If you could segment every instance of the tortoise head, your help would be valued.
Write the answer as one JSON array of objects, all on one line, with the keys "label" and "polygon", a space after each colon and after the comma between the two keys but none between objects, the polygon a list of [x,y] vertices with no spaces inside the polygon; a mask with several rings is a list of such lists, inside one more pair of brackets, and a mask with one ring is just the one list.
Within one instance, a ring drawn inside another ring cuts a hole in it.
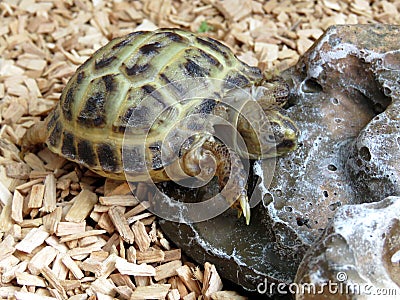
[{"label": "tortoise head", "polygon": [[259,139],[261,152],[261,157],[264,158],[280,156],[285,154],[296,149],[297,147],[297,140],[299,132],[298,128],[292,120],[287,116],[283,110],[279,109],[271,109],[273,110],[264,111],[266,115],[269,124],[266,126],[261,128]]},{"label": "tortoise head", "polygon": [[249,101],[242,107],[238,121],[238,130],[246,143],[247,151],[250,157],[254,159],[263,158],[269,158],[283,155],[297,148],[297,139],[299,134],[299,130],[293,121],[287,115],[285,111],[282,107],[286,104],[289,93],[289,89],[286,83],[281,80],[275,80],[273,81],[264,81],[261,86],[257,86],[253,87],[251,93],[254,101]]}]

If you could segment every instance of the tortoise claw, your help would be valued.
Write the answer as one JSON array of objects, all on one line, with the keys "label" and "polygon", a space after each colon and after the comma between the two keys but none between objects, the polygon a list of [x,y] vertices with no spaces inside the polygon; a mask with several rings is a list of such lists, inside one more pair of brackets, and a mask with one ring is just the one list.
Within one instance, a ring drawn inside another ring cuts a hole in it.
[{"label": "tortoise claw", "polygon": [[239,201],[241,209],[241,210],[238,211],[238,217],[240,217],[242,213],[246,221],[246,225],[249,225],[250,219],[250,205],[249,205],[247,196],[242,196],[244,195],[240,196]]}]

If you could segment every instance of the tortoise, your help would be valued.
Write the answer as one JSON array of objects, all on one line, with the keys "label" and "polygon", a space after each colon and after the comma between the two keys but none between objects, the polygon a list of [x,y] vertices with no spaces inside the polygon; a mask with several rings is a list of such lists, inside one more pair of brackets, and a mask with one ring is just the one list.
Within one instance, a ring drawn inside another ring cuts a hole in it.
[{"label": "tortoise", "polygon": [[[78,68],[63,90],[60,101],[44,120],[29,129],[23,140],[23,149],[45,142],[50,150],[72,161],[77,162],[103,176],[116,179],[125,179],[128,171],[130,180],[159,182],[171,180],[166,166],[179,167],[186,176],[198,176],[203,170],[214,171],[222,190],[231,177],[231,187],[224,197],[243,214],[248,225],[250,218],[250,209],[247,196],[247,175],[239,158],[245,156],[254,159],[280,156],[296,148],[298,129],[292,120],[286,116],[283,107],[287,101],[289,90],[287,84],[278,78],[267,80],[259,68],[250,66],[238,59],[228,47],[214,39],[179,29],[160,29],[153,31],[138,31],[114,39],[98,50]],[[234,151],[213,134],[213,119],[208,116],[215,116],[227,122],[237,129],[245,143],[246,151],[238,149]],[[260,117],[260,110],[248,104],[257,104],[266,118]],[[212,85],[205,80],[215,79]],[[245,109],[246,117],[241,115]],[[196,89],[202,92],[196,95]]]}]

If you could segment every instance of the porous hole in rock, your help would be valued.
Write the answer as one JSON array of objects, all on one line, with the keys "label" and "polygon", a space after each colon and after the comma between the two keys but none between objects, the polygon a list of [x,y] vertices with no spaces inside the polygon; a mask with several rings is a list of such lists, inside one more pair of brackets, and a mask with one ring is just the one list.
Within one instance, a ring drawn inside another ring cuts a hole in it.
[{"label": "porous hole in rock", "polygon": [[294,209],[290,206],[285,206],[285,208],[284,208],[286,212],[292,212],[293,210]]},{"label": "porous hole in rock", "polygon": [[266,193],[263,198],[263,205],[266,206],[272,202],[273,201],[273,197],[270,193]]},{"label": "porous hole in rock", "polygon": [[400,148],[400,137],[397,137],[397,142]]},{"label": "porous hole in rock", "polygon": [[360,157],[365,161],[370,161],[371,159],[371,155],[369,150],[368,147],[366,147],[364,146],[360,148],[359,153]]},{"label": "porous hole in rock", "polygon": [[302,91],[305,93],[317,93],[322,91],[323,90],[322,86],[314,79],[310,78],[304,81],[302,85]]},{"label": "porous hole in rock", "polygon": [[384,87],[383,91],[385,95],[386,96],[390,96],[392,92],[390,88],[388,87]]},{"label": "porous hole in rock", "polygon": [[331,211],[335,211],[338,207],[340,207],[342,203],[339,201],[334,203],[333,203],[328,206]]},{"label": "porous hole in rock", "polygon": [[324,197],[328,197],[329,195],[327,191],[323,191],[323,193]]},{"label": "porous hole in rock", "polygon": [[331,100],[332,104],[337,105],[339,104],[339,100],[338,99],[333,97],[332,99],[331,97]]},{"label": "porous hole in rock", "polygon": [[306,225],[308,228],[309,224],[308,226],[309,219],[307,218],[297,217],[296,220],[296,222],[298,226],[302,226]]},{"label": "porous hole in rock", "polygon": [[337,169],[337,167],[335,165],[331,164],[328,165],[328,170],[332,171],[336,171]]}]

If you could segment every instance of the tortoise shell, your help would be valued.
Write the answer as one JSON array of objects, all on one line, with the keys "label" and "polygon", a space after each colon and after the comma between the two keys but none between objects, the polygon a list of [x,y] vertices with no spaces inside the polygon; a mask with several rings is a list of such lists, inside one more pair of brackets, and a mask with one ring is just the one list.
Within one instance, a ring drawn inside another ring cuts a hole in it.
[{"label": "tortoise shell", "polygon": [[[196,112],[209,114],[226,90],[236,87],[248,87],[261,82],[263,78],[261,71],[255,67],[251,67],[239,60],[228,47],[213,39],[177,29],[160,29],[152,32],[138,31],[112,40],[93,54],[84,64],[79,67],[64,89],[59,103],[46,120],[48,135],[47,144],[52,151],[86,166],[100,175],[115,178],[124,178],[123,153],[127,153],[130,171],[136,173],[138,181],[149,177],[145,173],[149,170],[150,176],[161,181],[165,176],[163,169],[173,158],[161,160],[162,141],[174,122]],[[203,96],[185,101],[179,101],[185,92],[198,88],[190,83],[185,87],[186,78],[220,78],[220,85],[214,85]],[[171,152],[176,152],[174,142],[170,142]],[[133,138],[124,139],[127,129]]]}]

